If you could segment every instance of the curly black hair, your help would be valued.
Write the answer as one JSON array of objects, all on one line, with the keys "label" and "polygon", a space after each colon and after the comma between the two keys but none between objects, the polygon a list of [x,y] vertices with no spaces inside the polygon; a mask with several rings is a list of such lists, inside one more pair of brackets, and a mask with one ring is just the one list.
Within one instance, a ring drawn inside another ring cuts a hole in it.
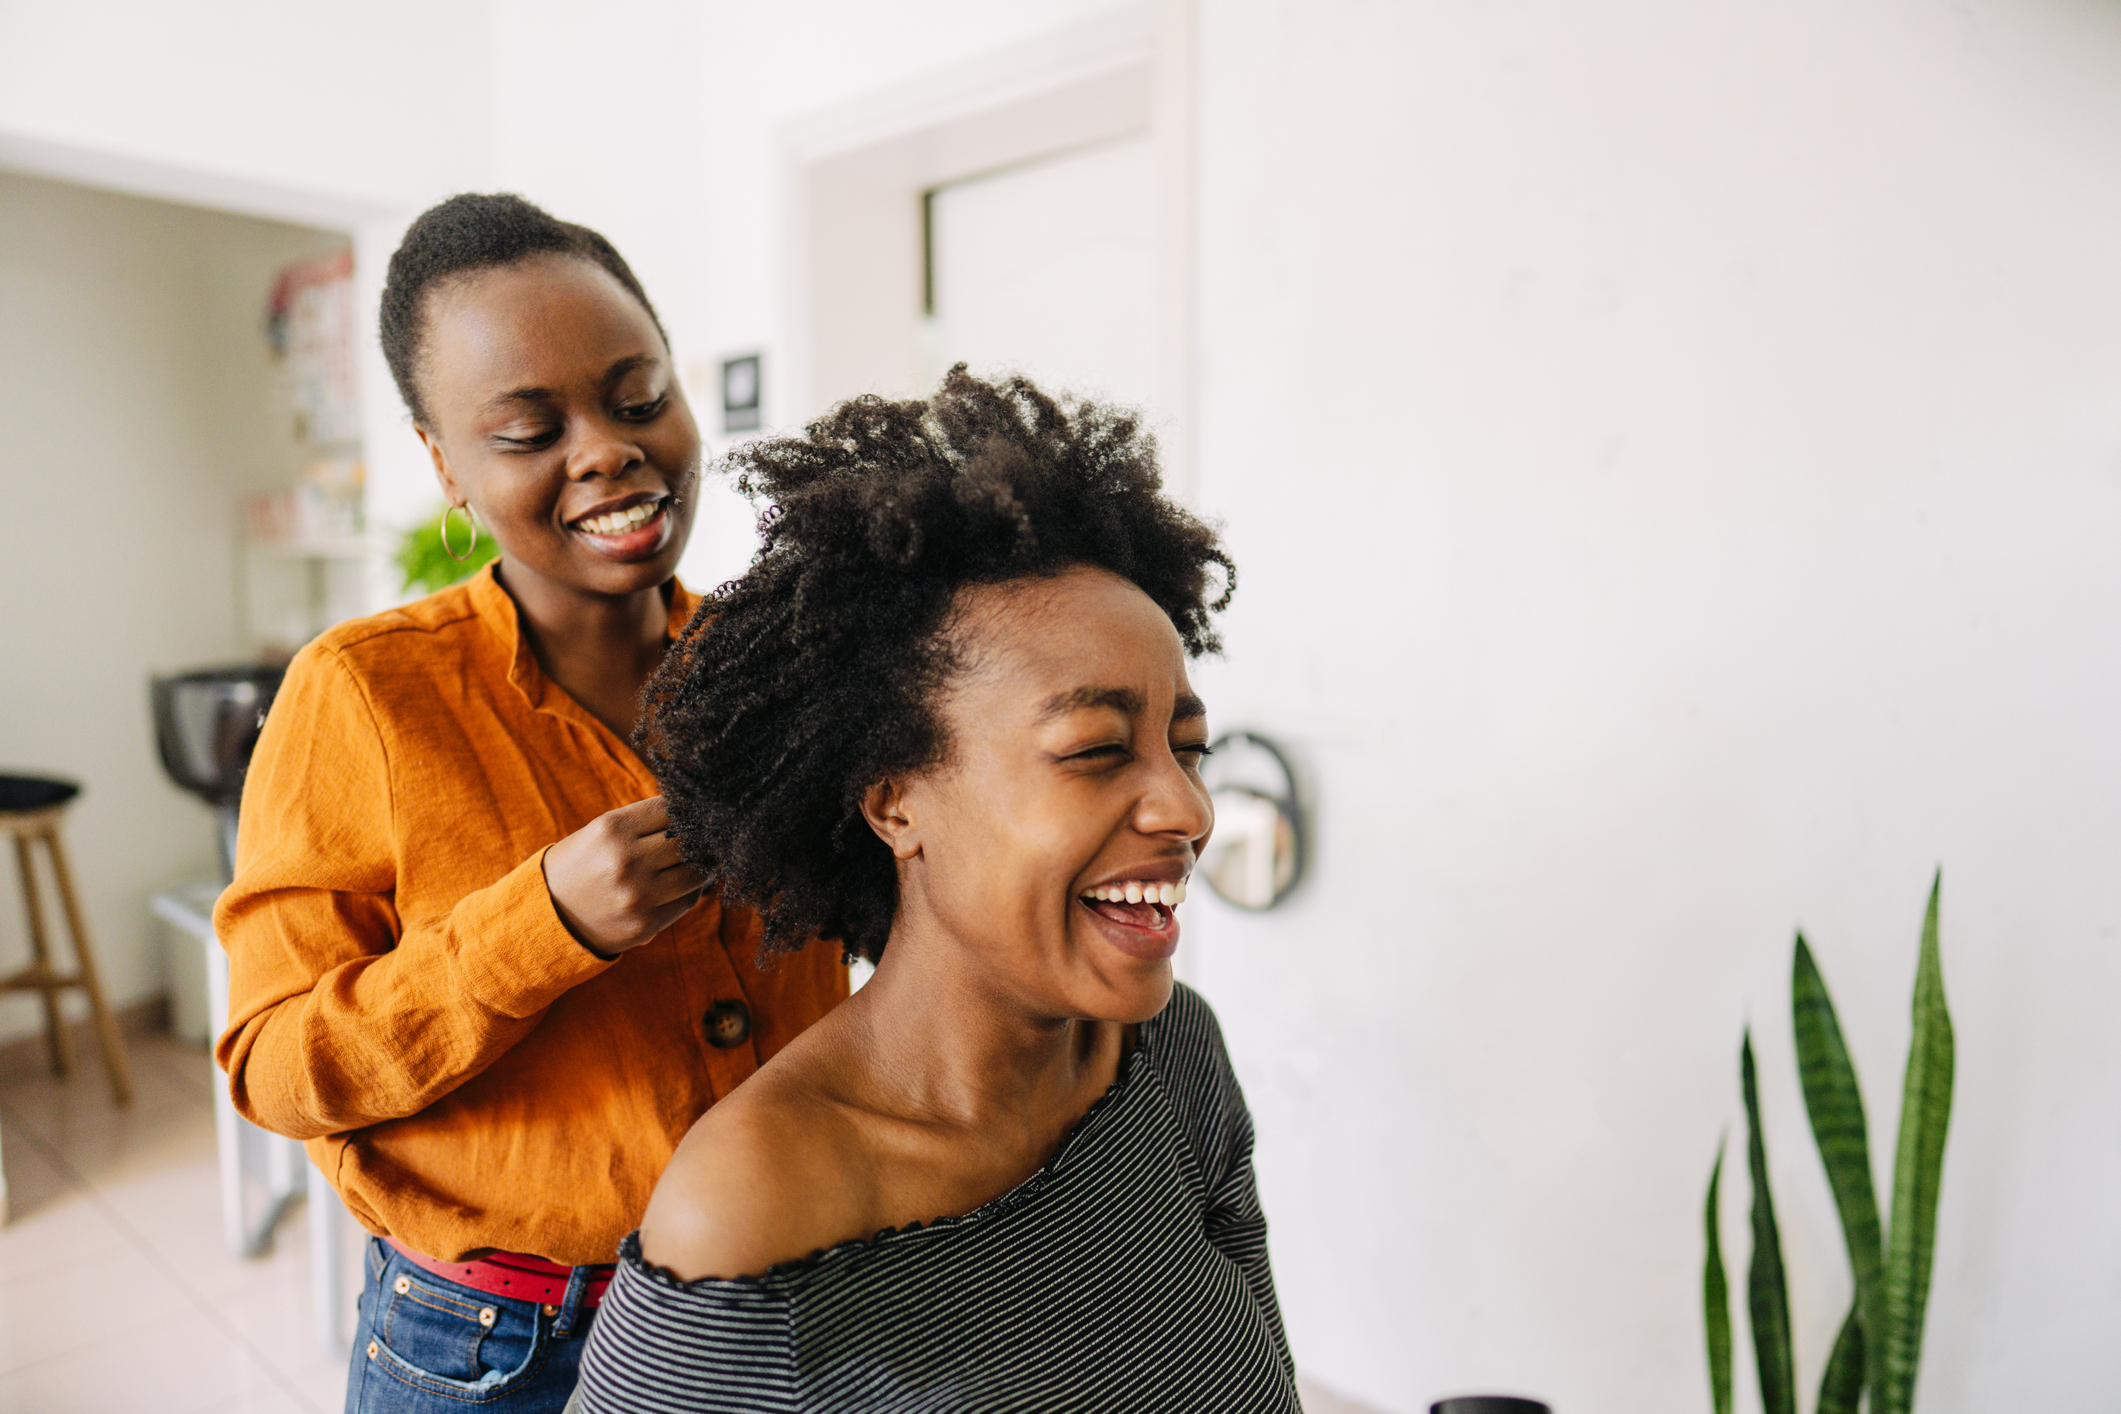
[{"label": "curly black hair", "polygon": [[640,303],[668,344],[662,324],[638,279],[610,241],[591,228],[559,220],[519,195],[459,193],[426,210],[412,223],[389,262],[380,308],[381,343],[389,370],[416,425],[431,426],[417,379],[426,329],[426,306],[430,293],[452,279],[481,270],[512,265],[536,255],[555,254],[587,260],[611,274]]},{"label": "curly black hair", "polygon": [[1167,614],[1190,656],[1220,649],[1209,615],[1227,606],[1236,572],[1212,528],[1163,495],[1153,441],[1134,412],[1095,403],[1055,400],[1022,377],[989,383],[956,366],[929,401],[888,401],[869,395],[839,405],[799,434],[739,446],[724,460],[745,496],[771,503],[761,520],[762,547],[749,571],[705,601],[650,682],[636,743],[661,784],[680,851],[731,899],[758,908],[764,920],[764,952],[795,951],[815,938],[836,939],[848,958],[880,959],[898,907],[895,860],[861,815],[860,802],[871,784],[939,763],[949,750],[936,699],[953,668],[949,617],[961,589],[1095,565],[1134,583]]}]

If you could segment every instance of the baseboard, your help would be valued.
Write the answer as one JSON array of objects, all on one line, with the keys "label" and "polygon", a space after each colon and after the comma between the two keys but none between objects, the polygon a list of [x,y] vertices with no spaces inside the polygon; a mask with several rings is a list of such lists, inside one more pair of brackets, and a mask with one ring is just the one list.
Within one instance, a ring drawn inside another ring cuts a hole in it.
[{"label": "baseboard", "polygon": [[[0,1082],[50,1073],[50,1059],[46,1035],[40,1025],[36,1030],[0,1043]],[[122,1035],[128,1039],[169,1030],[169,1001],[166,993],[159,992],[113,1010]],[[83,1017],[70,1024],[76,1074],[86,1071],[101,1074],[102,1058],[90,1018]]]}]

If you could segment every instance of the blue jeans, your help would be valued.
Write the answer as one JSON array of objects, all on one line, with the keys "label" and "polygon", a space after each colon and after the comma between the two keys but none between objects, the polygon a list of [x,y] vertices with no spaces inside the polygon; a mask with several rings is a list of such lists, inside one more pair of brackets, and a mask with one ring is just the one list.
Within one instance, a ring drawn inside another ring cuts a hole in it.
[{"label": "blue jeans", "polygon": [[365,1261],[366,1275],[349,1375],[345,1414],[470,1414],[560,1414],[576,1384],[580,1359],[594,1312],[581,1304],[587,1269],[577,1268],[560,1305],[553,1307],[492,1295],[439,1278],[410,1262],[381,1238],[370,1238]]}]

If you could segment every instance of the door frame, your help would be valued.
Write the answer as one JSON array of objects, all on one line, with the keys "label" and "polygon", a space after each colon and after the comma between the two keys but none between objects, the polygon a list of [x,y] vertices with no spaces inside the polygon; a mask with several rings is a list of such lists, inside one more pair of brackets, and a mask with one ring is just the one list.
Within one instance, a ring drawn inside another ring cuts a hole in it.
[{"label": "door frame", "polygon": [[923,315],[923,195],[938,187],[1106,141],[1147,136],[1156,155],[1156,393],[1149,420],[1159,439],[1167,484],[1183,497],[1191,492],[1195,322],[1194,0],[1142,0],[790,122],[778,133],[784,242],[782,377],[775,422],[806,421],[834,402],[861,392],[922,396],[915,350]]}]

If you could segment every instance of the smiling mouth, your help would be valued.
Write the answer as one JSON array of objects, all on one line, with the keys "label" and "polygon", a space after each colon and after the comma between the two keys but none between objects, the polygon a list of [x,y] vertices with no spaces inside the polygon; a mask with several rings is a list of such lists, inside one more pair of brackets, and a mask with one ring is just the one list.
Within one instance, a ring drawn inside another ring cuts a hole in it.
[{"label": "smiling mouth", "polygon": [[1174,921],[1173,908],[1186,898],[1186,884],[1182,880],[1176,883],[1133,881],[1096,888],[1080,896],[1081,900],[1091,911],[1112,922],[1147,931],[1160,932],[1170,927]]},{"label": "smiling mouth", "polygon": [[663,514],[669,503],[669,497],[658,497],[612,512],[583,518],[570,524],[570,529],[585,535],[608,538],[630,535],[647,526]]}]

